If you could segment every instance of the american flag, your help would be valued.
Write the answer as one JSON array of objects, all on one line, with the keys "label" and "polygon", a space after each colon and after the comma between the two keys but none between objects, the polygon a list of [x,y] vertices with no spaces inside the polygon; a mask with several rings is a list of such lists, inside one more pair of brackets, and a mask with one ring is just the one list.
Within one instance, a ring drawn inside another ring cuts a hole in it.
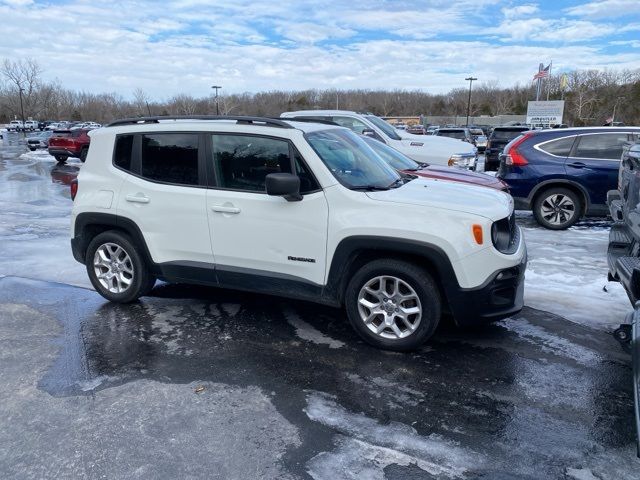
[{"label": "american flag", "polygon": [[550,64],[549,65],[534,75],[533,80],[539,79],[546,78],[549,76]]}]

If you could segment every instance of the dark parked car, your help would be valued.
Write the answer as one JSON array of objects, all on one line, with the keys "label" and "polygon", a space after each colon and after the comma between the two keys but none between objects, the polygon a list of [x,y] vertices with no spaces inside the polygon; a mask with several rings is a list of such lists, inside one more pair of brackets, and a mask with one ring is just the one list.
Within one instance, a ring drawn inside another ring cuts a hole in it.
[{"label": "dark parked car", "polygon": [[78,158],[84,163],[89,149],[90,141],[88,134],[89,130],[85,129],[75,129],[73,130],[55,130],[52,136],[49,140],[48,152],[54,156],[58,162],[64,163],[70,157],[74,157]]},{"label": "dark parked car", "polygon": [[443,127],[435,131],[434,135],[441,136],[449,137],[468,142],[474,144],[474,139],[469,129],[465,128],[457,127]]},{"label": "dark parked car", "polygon": [[517,208],[531,210],[539,224],[550,229],[565,229],[573,225],[584,215],[605,215],[608,211],[606,203],[608,191],[616,188],[621,155],[625,144],[640,139],[640,127],[586,127],[581,128],[540,130],[527,132],[506,145],[502,156],[498,176],[508,184]]},{"label": "dark parked car", "polygon": [[499,156],[507,144],[524,132],[529,130],[529,127],[525,126],[503,126],[499,127],[495,127],[489,136],[485,151],[485,171],[494,171],[498,169],[500,163]]},{"label": "dark parked car", "polygon": [[640,304],[635,305],[640,298],[640,252],[637,247],[640,243],[640,142],[624,147],[618,178],[618,189],[607,192],[608,204],[612,218],[616,221],[610,230],[608,252],[609,280],[620,281],[636,311],[630,313],[614,334],[625,349],[632,354],[634,395],[637,450],[640,455]]}]

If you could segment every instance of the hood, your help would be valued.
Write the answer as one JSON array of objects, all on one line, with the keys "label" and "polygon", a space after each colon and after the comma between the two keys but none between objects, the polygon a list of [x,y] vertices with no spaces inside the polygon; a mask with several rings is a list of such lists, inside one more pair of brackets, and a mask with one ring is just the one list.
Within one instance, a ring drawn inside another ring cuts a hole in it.
[{"label": "hood", "polygon": [[450,152],[452,154],[460,154],[464,153],[471,154],[475,154],[476,148],[471,144],[464,141],[441,136],[429,135],[415,135],[400,130],[397,132],[401,137],[403,145],[410,146],[413,144],[421,143],[428,148],[433,149]]},{"label": "hood", "polygon": [[493,176],[474,172],[460,168],[431,165],[430,166],[416,171],[406,171],[405,173],[411,174],[423,177],[460,182],[493,188],[506,191],[508,188],[507,184]]},{"label": "hood", "polygon": [[428,207],[461,212],[481,216],[494,221],[507,217],[513,212],[513,199],[509,194],[494,189],[457,182],[447,182],[424,178],[417,178],[398,188],[376,192],[366,192],[367,196],[373,200]]}]

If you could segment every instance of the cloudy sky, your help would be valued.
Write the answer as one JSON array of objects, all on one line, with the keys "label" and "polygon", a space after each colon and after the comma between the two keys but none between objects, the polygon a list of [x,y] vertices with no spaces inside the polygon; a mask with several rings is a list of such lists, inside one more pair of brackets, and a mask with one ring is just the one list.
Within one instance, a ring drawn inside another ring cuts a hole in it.
[{"label": "cloudy sky", "polygon": [[554,72],[590,68],[605,69],[640,68],[640,0],[557,0],[533,2],[494,0],[342,0],[179,0],[168,2],[145,0],[83,1],[0,0],[0,58],[18,59],[29,57],[39,61],[47,81],[56,79],[70,88],[92,92],[117,92],[129,98],[137,87],[155,99],[164,99],[181,92],[199,96],[209,95],[211,85],[223,85],[223,93],[254,92],[275,89],[296,90],[310,88],[389,88],[418,89],[438,94],[465,85],[464,78],[471,73],[482,81],[498,81],[501,86],[530,82],[539,62],[553,61]]}]

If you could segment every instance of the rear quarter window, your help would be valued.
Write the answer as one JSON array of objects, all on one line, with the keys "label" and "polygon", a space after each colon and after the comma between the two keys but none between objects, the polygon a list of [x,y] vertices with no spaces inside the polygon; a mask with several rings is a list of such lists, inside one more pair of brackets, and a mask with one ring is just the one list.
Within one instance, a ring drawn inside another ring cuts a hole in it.
[{"label": "rear quarter window", "polygon": [[538,148],[543,151],[552,155],[560,157],[567,157],[570,153],[576,137],[575,136],[571,136],[548,141],[538,145]]}]

